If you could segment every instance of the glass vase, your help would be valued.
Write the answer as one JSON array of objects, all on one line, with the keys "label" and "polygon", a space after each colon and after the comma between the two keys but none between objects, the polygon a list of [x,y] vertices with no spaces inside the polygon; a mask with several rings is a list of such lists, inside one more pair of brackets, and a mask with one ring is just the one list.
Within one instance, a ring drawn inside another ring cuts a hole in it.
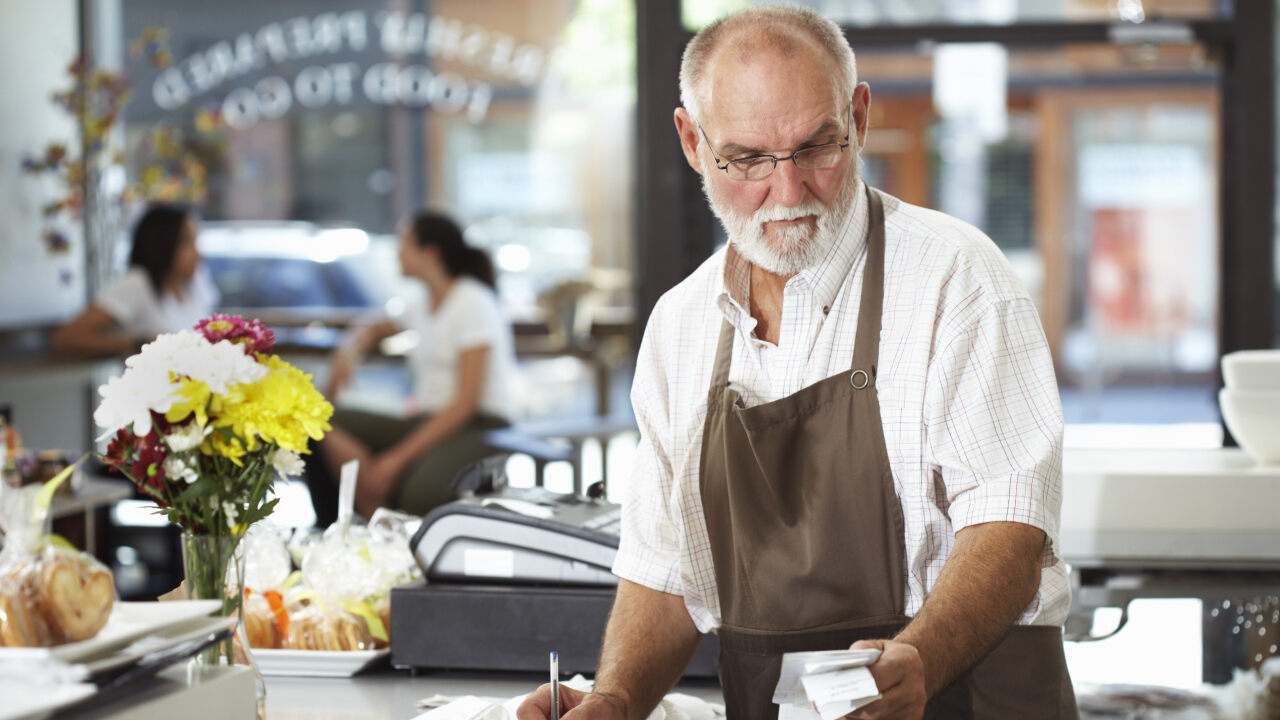
[{"label": "glass vase", "polygon": [[245,665],[251,668],[255,682],[257,718],[265,720],[266,686],[249,647],[241,611],[244,600],[244,555],[240,537],[227,534],[196,534],[184,531],[181,537],[182,556],[185,575],[183,586],[187,598],[193,600],[218,600],[221,604],[218,612],[223,616],[237,618],[233,637],[212,646],[195,656],[188,667],[189,676],[195,681],[209,668],[234,665]]}]

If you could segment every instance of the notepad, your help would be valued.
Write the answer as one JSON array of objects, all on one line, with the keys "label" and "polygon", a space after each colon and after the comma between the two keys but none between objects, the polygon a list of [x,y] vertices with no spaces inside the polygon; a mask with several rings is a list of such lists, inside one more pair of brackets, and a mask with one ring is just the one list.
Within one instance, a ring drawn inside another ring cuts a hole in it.
[{"label": "notepad", "polygon": [[779,720],[834,720],[879,699],[881,695],[868,668],[880,655],[880,651],[875,649],[790,653],[784,654],[778,683],[772,701],[779,706]]}]

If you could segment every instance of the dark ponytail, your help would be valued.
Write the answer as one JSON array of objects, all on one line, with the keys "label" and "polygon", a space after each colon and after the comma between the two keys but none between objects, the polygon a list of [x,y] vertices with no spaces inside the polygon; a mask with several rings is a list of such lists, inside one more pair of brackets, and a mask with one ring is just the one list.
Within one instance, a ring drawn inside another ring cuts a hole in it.
[{"label": "dark ponytail", "polygon": [[411,225],[415,241],[420,248],[436,247],[446,270],[451,277],[470,276],[484,283],[492,289],[496,289],[495,271],[491,260],[485,251],[466,244],[459,226],[444,214],[427,211],[417,213],[413,218]]},{"label": "dark ponytail", "polygon": [[133,229],[129,266],[143,268],[157,297],[162,293],[165,279],[172,267],[176,250],[181,240],[183,227],[186,221],[194,212],[191,207],[178,204],[157,204],[149,207]]}]

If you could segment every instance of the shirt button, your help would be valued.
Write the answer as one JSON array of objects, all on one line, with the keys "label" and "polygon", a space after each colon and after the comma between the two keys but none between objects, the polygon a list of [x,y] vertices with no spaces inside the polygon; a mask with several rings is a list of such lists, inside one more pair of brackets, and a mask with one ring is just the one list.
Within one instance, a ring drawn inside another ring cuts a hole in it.
[{"label": "shirt button", "polygon": [[823,306],[822,311],[824,315],[825,315],[829,314],[830,310],[830,306]]}]

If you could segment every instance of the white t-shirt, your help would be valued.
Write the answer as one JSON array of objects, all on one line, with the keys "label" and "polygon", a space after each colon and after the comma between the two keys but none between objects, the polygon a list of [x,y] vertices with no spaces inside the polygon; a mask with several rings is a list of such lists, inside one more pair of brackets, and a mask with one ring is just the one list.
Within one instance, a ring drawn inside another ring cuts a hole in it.
[{"label": "white t-shirt", "polygon": [[139,338],[154,338],[157,334],[191,328],[200,320],[211,315],[221,297],[206,268],[200,266],[189,283],[181,301],[166,290],[157,298],[146,273],[141,267],[134,266],[101,291],[93,302],[110,315],[127,334]]},{"label": "white t-shirt", "polygon": [[400,322],[418,334],[419,342],[409,355],[409,363],[414,374],[415,396],[420,410],[428,413],[440,410],[453,399],[457,389],[459,356],[463,351],[484,346],[489,348],[488,361],[480,403],[481,412],[507,419],[512,417],[516,367],[512,330],[500,307],[497,296],[486,284],[466,276],[457,278],[440,306],[433,312],[423,305],[414,305]]}]

